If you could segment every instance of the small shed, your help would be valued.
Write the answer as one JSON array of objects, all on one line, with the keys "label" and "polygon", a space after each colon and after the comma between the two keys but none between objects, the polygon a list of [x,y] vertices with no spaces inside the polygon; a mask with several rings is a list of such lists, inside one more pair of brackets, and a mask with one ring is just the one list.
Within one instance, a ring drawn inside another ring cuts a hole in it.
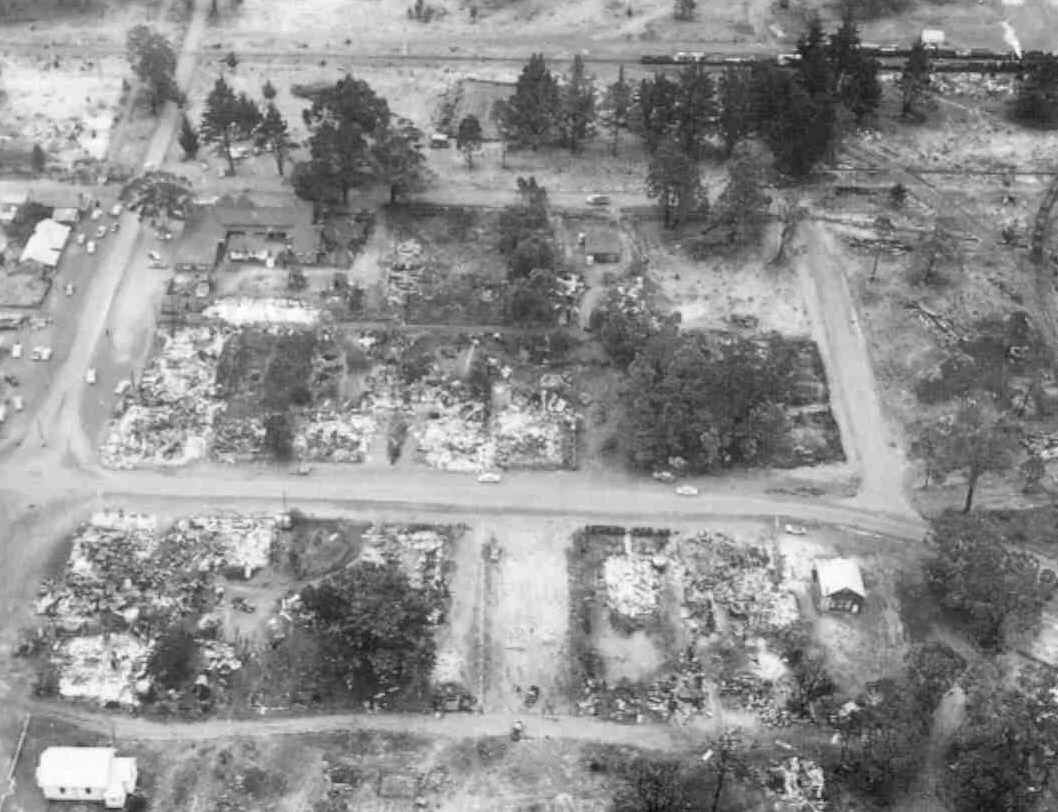
[{"label": "small shed", "polygon": [[859,566],[854,561],[844,558],[816,560],[812,570],[813,590],[817,605],[820,611],[841,611],[857,614],[862,610],[866,599],[866,593]]},{"label": "small shed", "polygon": [[80,210],[75,207],[58,207],[53,210],[52,219],[60,223],[72,225],[77,223],[80,218]]},{"label": "small shed", "polygon": [[111,747],[48,747],[41,754],[35,776],[38,785],[48,801],[102,802],[107,809],[122,809],[125,805],[127,796],[135,790],[137,775],[136,758],[118,757],[116,749]]},{"label": "small shed", "polygon": [[28,200],[28,192],[12,193],[0,196],[0,224],[8,224],[13,222],[19,210]]},{"label": "small shed", "polygon": [[585,239],[585,254],[595,263],[615,263],[620,261],[622,250],[620,235],[615,229],[598,227],[591,229],[587,232]]}]

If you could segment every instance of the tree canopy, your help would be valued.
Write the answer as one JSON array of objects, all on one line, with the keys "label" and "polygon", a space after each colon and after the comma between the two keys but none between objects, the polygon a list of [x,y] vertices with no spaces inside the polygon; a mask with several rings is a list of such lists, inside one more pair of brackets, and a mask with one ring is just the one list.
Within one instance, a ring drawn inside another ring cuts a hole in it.
[{"label": "tree canopy", "polygon": [[274,102],[269,101],[265,113],[258,126],[255,135],[258,144],[271,150],[275,158],[278,174],[283,176],[286,160],[289,152],[296,144],[290,136],[287,123],[282,116]]},{"label": "tree canopy", "polygon": [[1051,128],[1058,127],[1058,57],[1048,54],[1032,61],[1027,66],[1019,77],[1013,109],[1014,117],[1025,124],[1043,128]]},{"label": "tree canopy", "polygon": [[646,182],[648,196],[657,200],[661,207],[665,226],[674,227],[684,220],[689,212],[700,206],[705,199],[701,187],[699,171],[696,161],[685,153],[676,138],[668,138],[658,146],[650,161]]},{"label": "tree canopy", "polygon": [[157,113],[158,105],[170,100],[178,101],[181,95],[175,81],[175,74],[177,59],[172,44],[163,36],[146,25],[138,25],[129,30],[126,41],[126,47],[128,59],[138,79],[146,85],[152,115]]},{"label": "tree canopy", "polygon": [[458,127],[456,143],[457,149],[464,155],[468,169],[473,168],[473,156],[481,147],[483,140],[482,128],[479,119],[471,114],[461,120]]},{"label": "tree canopy", "polygon": [[239,100],[232,89],[223,78],[219,76],[207,98],[200,129],[201,139],[206,142],[215,144],[221,155],[227,160],[230,174],[235,174],[235,166],[231,148],[243,127],[245,110],[240,106]]},{"label": "tree canopy", "polygon": [[558,122],[560,93],[558,83],[547,66],[542,53],[534,53],[522,70],[516,83],[514,94],[498,110],[504,126],[509,134],[513,145],[528,147],[534,151],[554,141],[558,130]]},{"label": "tree canopy", "polygon": [[429,177],[425,156],[423,152],[423,134],[409,119],[400,118],[376,132],[371,152],[371,158],[377,174],[377,180],[388,186],[391,204],[399,198],[425,187]]},{"label": "tree canopy", "polygon": [[926,562],[924,570],[928,586],[944,608],[961,618],[974,640],[985,649],[1002,649],[1021,634],[1032,630],[1039,621],[1043,605],[1053,594],[1056,580],[1054,572],[1043,568],[1035,555],[1014,549],[1000,525],[986,515],[957,513],[949,511],[932,521],[931,539],[934,556]]},{"label": "tree canopy", "polygon": [[919,39],[912,44],[909,56],[905,64],[898,82],[901,93],[901,114],[906,117],[916,116],[917,112],[916,107],[927,91],[930,83],[931,61],[929,53],[924,43]]},{"label": "tree canopy", "polygon": [[603,125],[610,133],[610,151],[612,155],[617,155],[621,129],[628,129],[630,125],[630,117],[633,105],[633,90],[631,85],[625,78],[624,66],[620,65],[617,81],[608,86],[602,103],[601,118]]},{"label": "tree canopy", "polygon": [[412,689],[417,681],[428,676],[435,657],[432,617],[437,600],[431,591],[414,587],[396,561],[384,563],[359,562],[327,578],[315,586],[307,586],[299,593],[304,607],[312,615],[349,685],[361,688],[360,694],[368,694],[391,688]]},{"label": "tree canopy", "polygon": [[586,73],[584,61],[580,54],[575,54],[571,68],[559,90],[558,104],[557,127],[564,142],[571,152],[576,152],[582,143],[593,135],[596,115],[596,95],[593,78]]}]

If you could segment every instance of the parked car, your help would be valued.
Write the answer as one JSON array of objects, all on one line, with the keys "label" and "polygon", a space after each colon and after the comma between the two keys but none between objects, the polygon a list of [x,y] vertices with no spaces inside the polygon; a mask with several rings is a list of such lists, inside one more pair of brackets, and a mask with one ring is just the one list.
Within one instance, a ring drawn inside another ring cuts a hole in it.
[{"label": "parked car", "polygon": [[801,536],[807,534],[807,530],[804,526],[800,525],[784,524],[784,531],[788,534]]},{"label": "parked car", "polygon": [[484,484],[496,484],[501,482],[502,478],[500,474],[495,472],[484,472],[477,477],[477,482]]},{"label": "parked car", "polygon": [[93,209],[93,210],[90,216],[92,220],[96,220],[100,219],[103,215],[103,211],[101,208],[97,207]]},{"label": "parked car", "polygon": [[656,471],[652,474],[652,478],[657,481],[665,483],[671,483],[675,481],[676,477],[672,472],[666,471]]},{"label": "parked car", "polygon": [[31,356],[31,360],[36,361],[42,361],[46,362],[50,360],[53,354],[53,348],[41,345],[38,345],[32,349]]},{"label": "parked car", "polygon": [[448,135],[441,133],[434,133],[430,135],[429,142],[429,147],[436,149],[444,149],[448,148],[450,144],[450,140]]},{"label": "parked car", "polygon": [[293,474],[299,476],[305,476],[309,475],[312,471],[311,465],[304,463],[300,463],[294,471]]},{"label": "parked car", "polygon": [[687,496],[699,496],[699,491],[696,487],[688,485],[680,485],[675,489],[676,495]]},{"label": "parked car", "polygon": [[120,216],[123,210],[123,205],[119,202],[114,204],[110,210],[110,214],[115,217]]},{"label": "parked car", "polygon": [[90,385],[94,385],[97,380],[97,376],[95,368],[87,368],[85,375],[85,381]]},{"label": "parked car", "polygon": [[80,246],[84,245],[86,240],[86,236],[83,232],[77,234],[76,241],[76,245]]},{"label": "parked car", "polygon": [[12,348],[11,355],[12,359],[21,359],[23,354],[23,347],[21,343],[15,343]]},{"label": "parked car", "polygon": [[118,222],[114,222],[111,226],[110,228],[110,232],[113,233],[117,233],[119,230],[120,225]]},{"label": "parked car", "polygon": [[96,242],[93,240],[87,242],[86,247],[86,253],[90,254],[94,254],[96,250]]},{"label": "parked car", "polygon": [[69,297],[73,295],[75,290],[74,285],[70,283],[66,283],[64,287],[64,292],[65,296]]},{"label": "parked car", "polygon": [[22,395],[14,395],[11,399],[13,409],[17,412],[21,412],[24,408],[24,401]]},{"label": "parked car", "polygon": [[156,251],[152,250],[148,252],[148,258],[153,262],[161,262],[161,255]]},{"label": "parked car", "polygon": [[608,205],[610,202],[610,196],[603,194],[591,194],[587,196],[586,201],[589,205]]},{"label": "parked car", "polygon": [[114,395],[119,397],[125,394],[132,385],[131,379],[123,379],[115,386]]},{"label": "parked car", "polygon": [[107,227],[104,225],[100,225],[96,230],[95,235],[97,239],[102,239],[107,235],[108,231]]}]

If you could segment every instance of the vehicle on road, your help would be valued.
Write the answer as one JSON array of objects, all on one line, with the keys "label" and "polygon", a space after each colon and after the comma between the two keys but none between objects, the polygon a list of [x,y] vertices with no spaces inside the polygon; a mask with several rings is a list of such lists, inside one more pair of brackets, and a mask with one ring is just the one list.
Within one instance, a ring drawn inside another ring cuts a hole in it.
[{"label": "vehicle on road", "polygon": [[110,215],[116,217],[120,216],[123,210],[123,206],[120,202],[114,204],[110,210]]},{"label": "vehicle on road", "polygon": [[118,222],[114,222],[111,226],[110,228],[110,232],[113,233],[118,233],[120,224]]},{"label": "vehicle on road", "polygon": [[103,215],[103,211],[101,208],[97,207],[93,209],[93,210],[90,216],[92,220],[96,220],[100,219]]},{"label": "vehicle on road", "polygon": [[14,411],[19,412],[23,411],[24,407],[24,401],[22,395],[15,395],[11,397],[12,406]]},{"label": "vehicle on road", "polygon": [[699,492],[698,488],[688,485],[680,485],[675,489],[676,495],[687,496],[698,496]]},{"label": "vehicle on road", "polygon": [[483,472],[477,478],[477,482],[484,484],[496,484],[501,482],[502,478],[501,474],[494,472]]},{"label": "vehicle on road", "polygon": [[656,471],[652,474],[652,478],[657,481],[665,483],[671,483],[675,481],[676,477],[672,472],[666,471]]},{"label": "vehicle on road", "polygon": [[82,232],[77,234],[76,241],[77,246],[84,246],[86,239],[86,234]]},{"label": "vehicle on road", "polygon": [[15,343],[12,348],[11,355],[12,359],[21,359],[23,354],[23,347],[21,343]]},{"label": "vehicle on road", "polygon": [[784,524],[784,532],[788,534],[802,536],[807,534],[807,530],[803,525]]},{"label": "vehicle on road", "polygon": [[96,250],[96,242],[93,240],[89,240],[86,245],[86,253],[90,254],[94,254]]},{"label": "vehicle on road", "polygon": [[73,295],[75,290],[74,285],[70,283],[66,283],[64,288],[64,292],[65,296],[69,297]]},{"label": "vehicle on road", "polygon": [[95,368],[88,368],[85,374],[85,380],[87,384],[92,385],[96,384],[97,378],[97,374]]},{"label": "vehicle on road", "polygon": [[95,235],[97,239],[102,239],[107,235],[108,231],[107,227],[104,225],[100,225],[96,230]]},{"label": "vehicle on road", "polygon": [[156,263],[161,261],[161,255],[156,251],[152,250],[148,252],[148,257],[151,261]]},{"label": "vehicle on road", "polygon": [[41,361],[45,362],[50,361],[53,354],[53,349],[47,346],[39,345],[32,349],[31,354],[31,360],[36,361]]},{"label": "vehicle on road", "polygon": [[589,194],[586,199],[587,204],[592,205],[608,205],[610,202],[610,196],[603,194]]},{"label": "vehicle on road", "polygon": [[119,381],[114,390],[114,395],[119,397],[125,394],[132,385],[131,379],[124,379]]},{"label": "vehicle on road", "polygon": [[312,466],[306,463],[300,463],[297,467],[293,472],[293,475],[300,476],[305,476],[309,475],[312,471]]}]

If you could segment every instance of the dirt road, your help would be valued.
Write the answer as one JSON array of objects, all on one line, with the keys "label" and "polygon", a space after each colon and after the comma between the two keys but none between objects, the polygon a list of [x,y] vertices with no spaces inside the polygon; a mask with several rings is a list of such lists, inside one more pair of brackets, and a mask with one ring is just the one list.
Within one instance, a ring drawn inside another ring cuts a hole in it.
[{"label": "dirt road", "polygon": [[846,262],[843,252],[823,225],[805,220],[799,226],[792,250],[806,305],[813,323],[813,333],[823,358],[831,393],[832,411],[839,426],[846,455],[862,474],[857,503],[865,507],[910,516],[914,513],[903,494],[904,460],[887,427],[881,408],[866,342],[843,269]]}]

